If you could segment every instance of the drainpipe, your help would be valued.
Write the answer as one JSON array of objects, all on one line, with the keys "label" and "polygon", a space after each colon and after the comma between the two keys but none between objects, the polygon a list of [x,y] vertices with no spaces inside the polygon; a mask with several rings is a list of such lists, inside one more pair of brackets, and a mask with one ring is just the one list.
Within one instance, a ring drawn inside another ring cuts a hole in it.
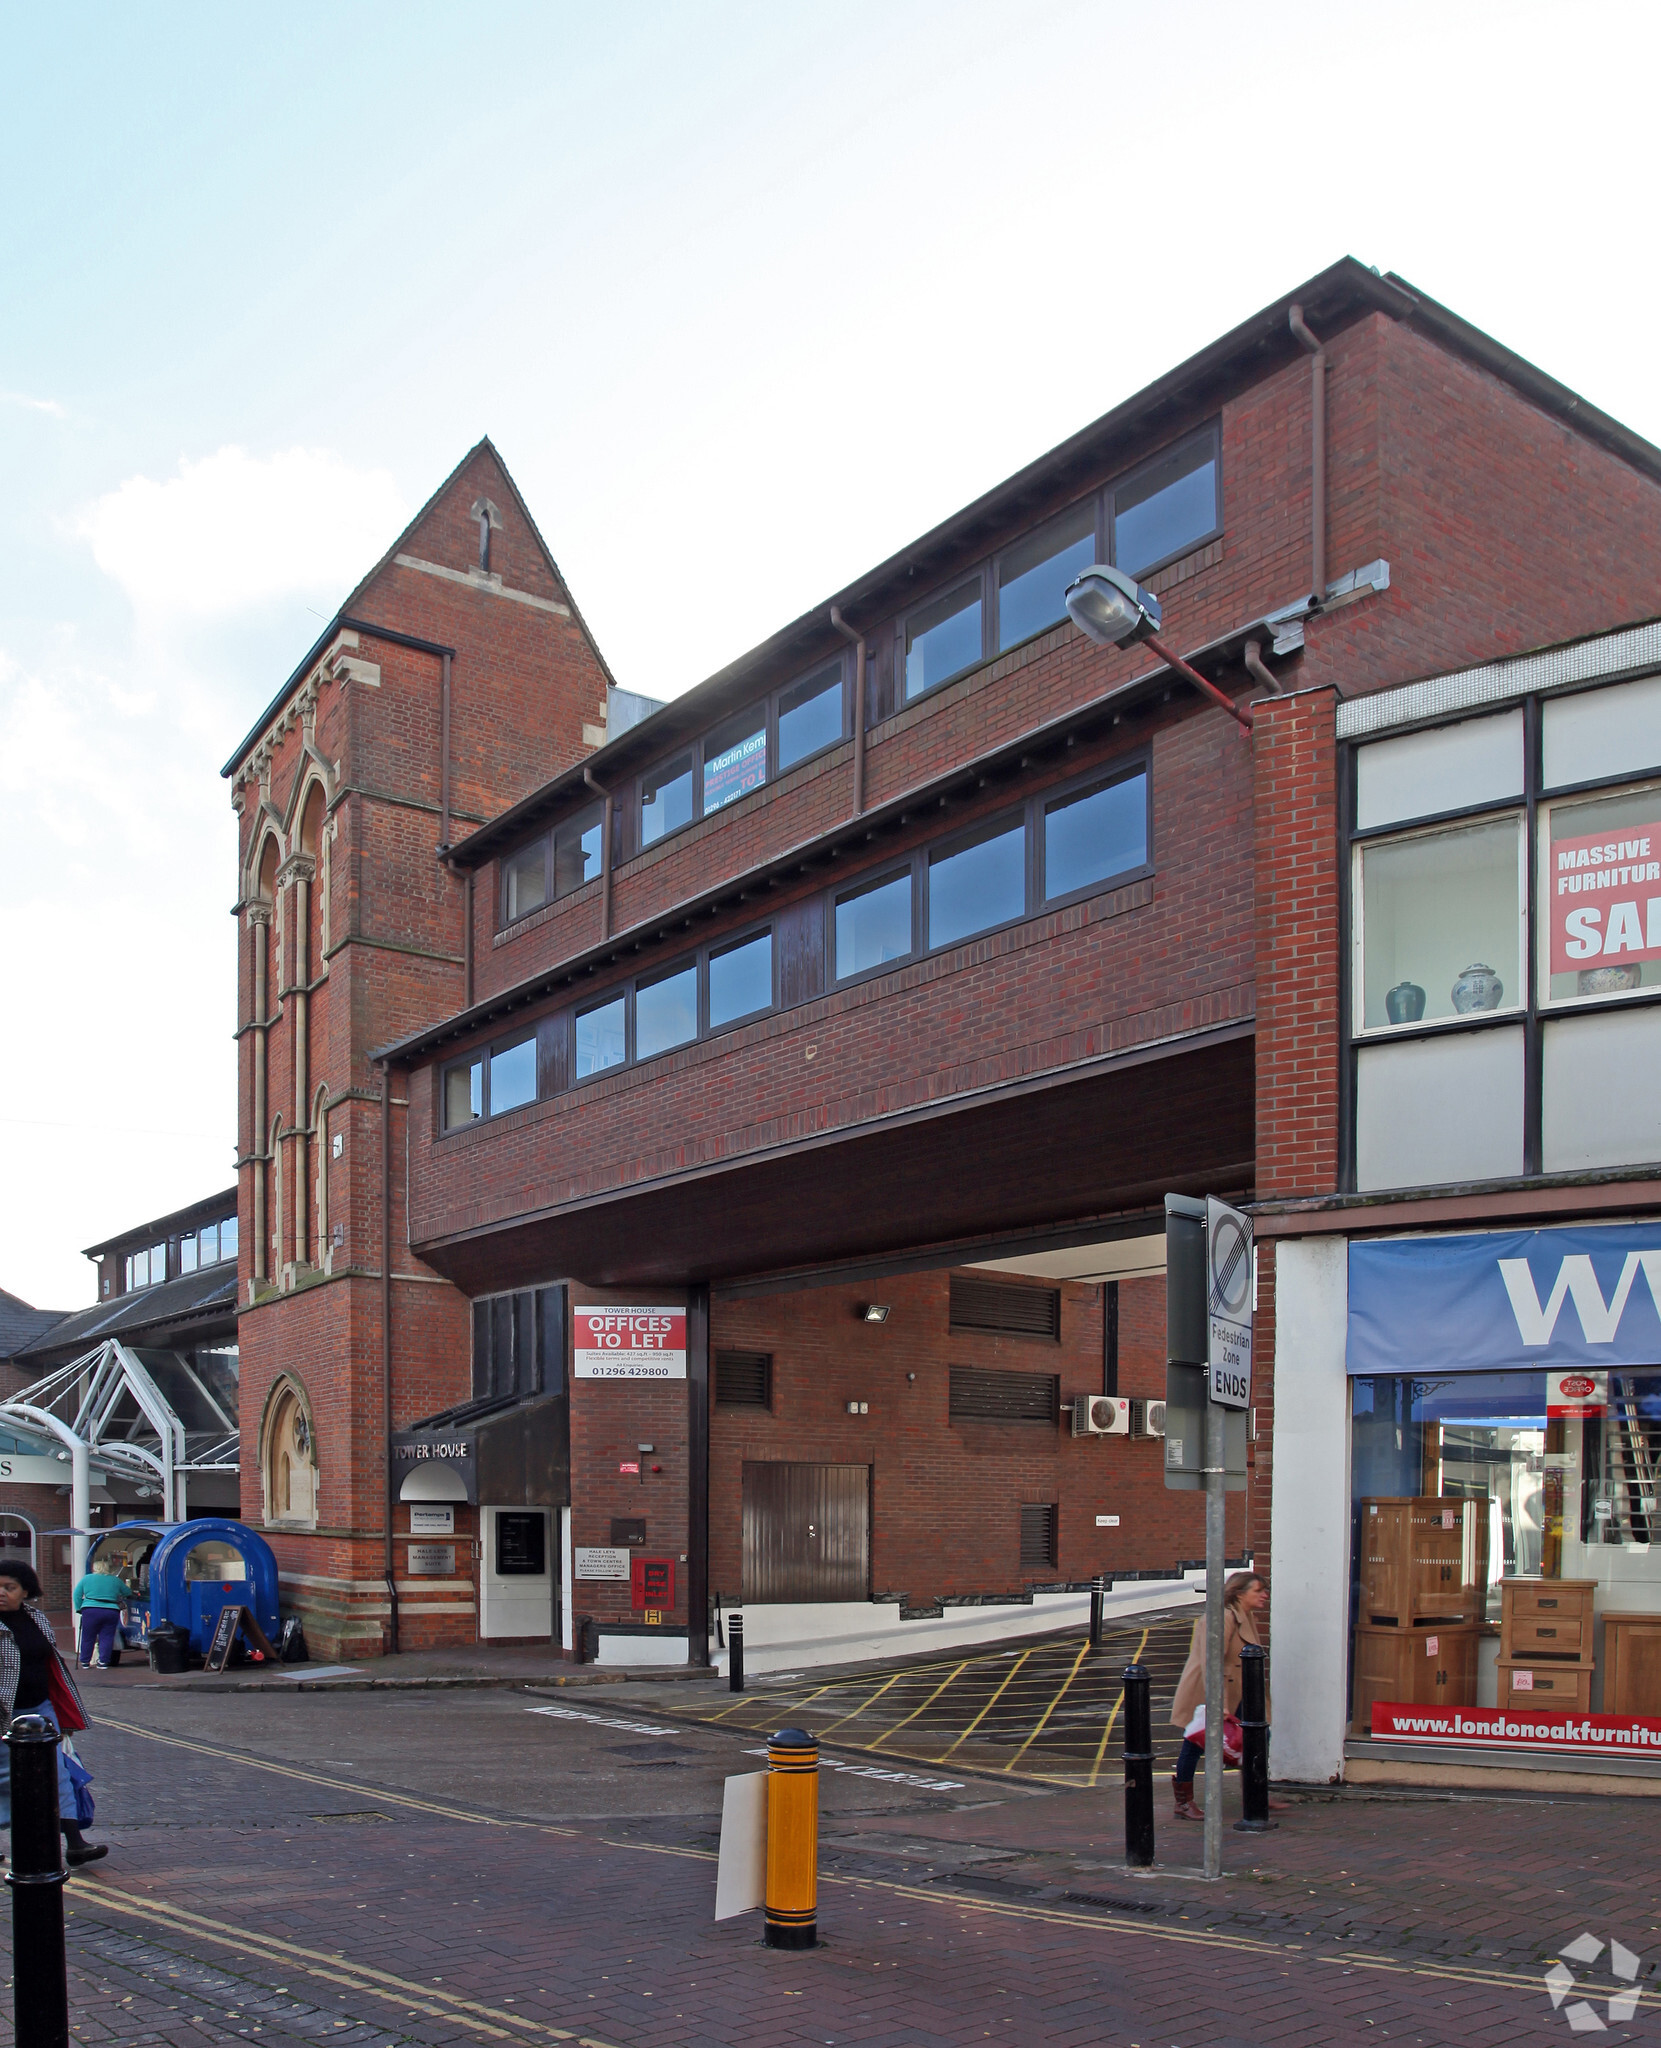
[{"label": "drainpipe", "polygon": [[464,902],[464,1008],[471,1009],[475,999],[474,924],[474,873],[470,868],[465,877]]},{"label": "drainpipe", "polygon": [[253,954],[253,1042],[252,1109],[253,1127],[249,1152],[254,1165],[252,1275],[257,1281],[267,1278],[268,1248],[267,1190],[268,1140],[267,1074],[268,1070],[268,968],[271,920],[270,905],[256,904],[249,907],[248,924]]},{"label": "drainpipe", "polygon": [[583,772],[583,780],[590,790],[603,799],[602,846],[602,940],[610,940],[612,925],[612,852],[613,804],[610,792],[602,788],[585,765]]},{"label": "drainpipe", "polygon": [[398,1599],[395,1580],[392,1480],[393,1468],[391,1439],[392,1311],[392,1264],[393,1236],[391,1206],[392,1180],[392,1083],[390,1063],[381,1062],[382,1147],[381,1172],[381,1300],[383,1440],[385,1452],[384,1572],[389,1602],[388,1654],[397,1654],[399,1647]]},{"label": "drainpipe", "polygon": [[1283,694],[1281,681],[1270,671],[1261,658],[1261,643],[1254,638],[1246,642],[1244,648],[1244,664],[1249,674],[1266,688],[1273,695]]},{"label": "drainpipe", "polygon": [[1295,304],[1290,307],[1290,325],[1293,335],[1312,357],[1312,604],[1317,609],[1324,603],[1327,589],[1326,552],[1326,356],[1324,347],[1303,321],[1301,306]]},{"label": "drainpipe", "polygon": [[441,810],[440,851],[447,851],[451,841],[451,684],[452,654],[446,649],[441,655],[441,773],[440,806]]},{"label": "drainpipe", "polygon": [[865,758],[865,713],[867,653],[865,637],[848,626],[836,605],[832,605],[829,614],[831,624],[848,640],[854,643],[856,650],[856,672],[854,696],[853,769],[853,812],[856,817],[862,813],[864,806]]}]

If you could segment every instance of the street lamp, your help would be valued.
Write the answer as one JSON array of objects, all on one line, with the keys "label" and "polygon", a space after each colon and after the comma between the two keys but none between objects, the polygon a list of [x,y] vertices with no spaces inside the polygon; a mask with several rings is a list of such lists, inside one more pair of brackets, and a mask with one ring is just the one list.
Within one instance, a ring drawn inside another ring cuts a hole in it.
[{"label": "street lamp", "polygon": [[1145,643],[1154,654],[1224,708],[1249,733],[1253,724],[1250,708],[1237,706],[1217,687],[1167,647],[1158,636],[1163,621],[1158,599],[1127,575],[1110,565],[1096,564],[1083,569],[1066,590],[1063,598],[1070,618],[1094,642],[1113,648]]}]

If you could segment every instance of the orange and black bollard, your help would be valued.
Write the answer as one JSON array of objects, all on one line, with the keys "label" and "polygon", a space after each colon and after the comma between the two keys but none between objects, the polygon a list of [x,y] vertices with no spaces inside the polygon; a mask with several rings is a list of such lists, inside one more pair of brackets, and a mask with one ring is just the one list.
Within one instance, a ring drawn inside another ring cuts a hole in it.
[{"label": "orange and black bollard", "polygon": [[801,1949],[817,1946],[816,1883],[818,1812],[818,1742],[801,1729],[787,1728],[770,1739],[767,1790],[767,1847],[765,1905],[765,1944],[776,1948]]}]

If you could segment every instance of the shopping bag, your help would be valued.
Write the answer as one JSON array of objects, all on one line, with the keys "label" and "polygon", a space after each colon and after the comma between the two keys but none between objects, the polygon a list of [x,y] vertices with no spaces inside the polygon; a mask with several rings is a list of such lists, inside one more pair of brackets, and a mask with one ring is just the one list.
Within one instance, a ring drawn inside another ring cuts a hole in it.
[{"label": "shopping bag", "polygon": [[61,1732],[74,1733],[85,1729],[89,1725],[79,1705],[74,1691],[61,1666],[56,1654],[49,1657],[47,1671],[48,1693]]},{"label": "shopping bag", "polygon": [[94,1800],[90,1789],[92,1774],[81,1761],[67,1739],[60,1745],[63,1762],[74,1792],[75,1820],[77,1825],[84,1828],[92,1823],[95,1817]]},{"label": "shopping bag", "polygon": [[[1223,1725],[1223,1755],[1225,1768],[1238,1768],[1243,1760],[1243,1733],[1237,1715],[1226,1713]],[[1205,1708],[1202,1703],[1184,1731],[1185,1739],[1193,1742],[1203,1753],[1205,1749]]]}]

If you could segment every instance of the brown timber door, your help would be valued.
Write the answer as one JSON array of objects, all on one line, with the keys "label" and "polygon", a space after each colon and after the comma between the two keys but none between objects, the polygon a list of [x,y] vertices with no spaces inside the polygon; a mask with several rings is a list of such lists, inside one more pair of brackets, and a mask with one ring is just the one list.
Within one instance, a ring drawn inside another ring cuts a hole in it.
[{"label": "brown timber door", "polygon": [[744,1462],[742,1474],[743,1594],[746,1603],[865,1600],[869,1591],[869,1467],[862,1465],[833,1465],[781,1462]]}]

